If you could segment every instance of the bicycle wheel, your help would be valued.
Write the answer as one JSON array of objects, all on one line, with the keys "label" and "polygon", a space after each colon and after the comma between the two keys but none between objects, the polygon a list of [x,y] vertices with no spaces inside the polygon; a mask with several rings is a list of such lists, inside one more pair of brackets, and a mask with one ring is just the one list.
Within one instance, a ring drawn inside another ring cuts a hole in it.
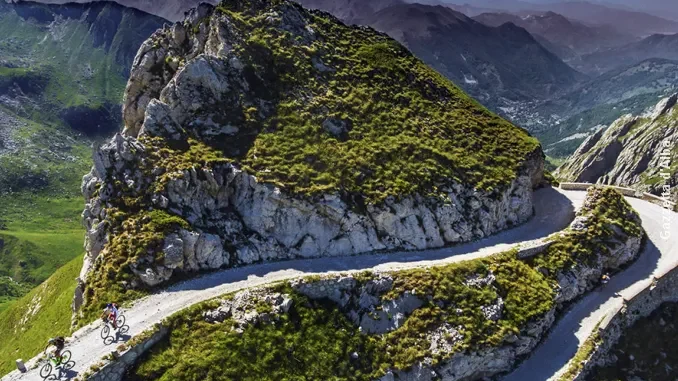
[{"label": "bicycle wheel", "polygon": [[61,355],[61,360],[60,365],[64,365],[71,361],[71,357],[72,355],[70,351],[66,350],[67,351],[63,351]]},{"label": "bicycle wheel", "polygon": [[110,332],[110,328],[108,324],[105,324],[102,329],[101,331],[101,335],[102,339],[106,339],[109,336]]},{"label": "bicycle wheel", "polygon": [[45,379],[51,375],[52,369],[52,365],[49,363],[49,359],[48,362],[41,368],[40,373],[41,378]]},{"label": "bicycle wheel", "polygon": [[116,319],[116,324],[118,328],[124,326],[126,320],[124,315],[119,315]]}]

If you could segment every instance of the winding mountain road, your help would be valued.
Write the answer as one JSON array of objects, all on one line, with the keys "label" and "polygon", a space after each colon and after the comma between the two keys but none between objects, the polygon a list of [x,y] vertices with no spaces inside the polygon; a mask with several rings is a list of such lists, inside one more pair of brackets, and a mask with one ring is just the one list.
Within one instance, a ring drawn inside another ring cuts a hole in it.
[{"label": "winding mountain road", "polygon": [[[566,227],[573,219],[575,209],[580,207],[587,193],[579,191],[569,191],[547,188],[535,192],[535,217],[528,222],[515,228],[481,240],[453,247],[433,250],[325,258],[293,260],[267,263],[219,271],[172,286],[165,290],[141,299],[124,311],[131,330],[113,343],[104,343],[99,334],[101,323],[95,322],[76,332],[68,341],[67,347],[73,354],[74,367],[61,375],[63,379],[70,379],[87,370],[112,351],[121,343],[151,327],[174,313],[194,304],[223,294],[269,283],[304,276],[337,272],[349,272],[369,270],[386,271],[446,264],[492,255],[511,249],[517,244],[545,237]],[[538,349],[536,354],[521,366],[517,372],[523,372],[531,361],[536,361],[532,375],[521,379],[520,373],[516,373],[515,380],[546,380],[562,368],[585,337],[572,338],[566,343],[568,350],[561,354],[558,350],[554,360],[539,360],[540,356],[549,356],[550,347],[558,348],[558,340],[566,339],[574,333],[588,335],[586,330],[589,326],[588,310],[604,309],[616,301],[612,294],[614,290],[635,287],[639,280],[650,281],[653,268],[670,266],[674,262],[678,262],[678,257],[671,245],[678,247],[678,240],[674,236],[672,242],[658,242],[661,231],[661,208],[644,201],[628,199],[643,218],[643,223],[650,236],[650,240],[640,260],[620,276],[616,276],[604,293],[597,297],[595,293],[584,299],[562,319],[554,331]],[[23,374],[15,371],[2,378],[1,381],[29,380],[41,381],[38,367]],[[579,324],[584,328],[577,330]]]},{"label": "winding mountain road", "polygon": [[678,266],[678,224],[678,214],[671,212],[673,229],[668,240],[662,238],[665,211],[659,206],[638,199],[626,198],[640,215],[648,237],[647,242],[638,260],[625,270],[615,275],[605,287],[589,293],[562,316],[545,339],[517,369],[502,379],[502,381],[536,381],[557,380],[565,371],[569,362],[574,356],[580,346],[593,332],[596,326],[602,319],[618,310],[623,305],[623,299],[629,299],[644,289],[650,286],[654,277],[658,277]]}]

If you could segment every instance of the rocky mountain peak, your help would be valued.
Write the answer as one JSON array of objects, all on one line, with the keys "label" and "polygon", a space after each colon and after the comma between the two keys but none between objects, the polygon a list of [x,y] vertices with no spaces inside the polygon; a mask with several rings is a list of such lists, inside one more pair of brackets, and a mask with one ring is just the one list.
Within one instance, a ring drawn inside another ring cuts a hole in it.
[{"label": "rocky mountain peak", "polygon": [[678,93],[676,93],[667,98],[666,98],[659,102],[649,117],[654,121],[665,115],[667,115],[671,113],[673,109],[676,105],[678,101]]},{"label": "rocky mountain peak", "polygon": [[[532,213],[532,188],[542,180],[543,155],[537,142],[524,131],[490,113],[392,39],[367,27],[348,27],[327,13],[307,10],[287,0],[233,0],[215,7],[204,4],[189,13],[184,21],[158,31],[142,45],[134,61],[124,100],[125,131],[97,150],[93,171],[83,179],[83,191],[86,197],[87,255],[82,288],[85,303],[111,292],[121,293],[160,285],[177,275],[268,260],[347,255],[385,250],[428,248],[476,239],[526,220]],[[112,269],[121,275],[112,280],[101,273]]]}]

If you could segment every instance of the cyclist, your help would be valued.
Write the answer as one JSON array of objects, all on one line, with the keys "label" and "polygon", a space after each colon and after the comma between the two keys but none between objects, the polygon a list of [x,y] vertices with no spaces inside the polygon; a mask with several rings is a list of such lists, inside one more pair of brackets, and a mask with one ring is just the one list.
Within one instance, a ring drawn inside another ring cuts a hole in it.
[{"label": "cyclist", "polygon": [[118,307],[116,303],[108,303],[103,311],[102,318],[105,322],[107,318],[112,324],[113,328],[113,329],[117,329],[117,325],[116,321],[118,316]]},{"label": "cyclist", "polygon": [[61,353],[64,348],[65,344],[65,340],[64,337],[59,336],[59,337],[49,339],[44,351],[46,352],[47,350],[50,346],[54,346],[53,356],[57,359],[58,363],[59,364],[60,364],[62,359],[61,357]]},{"label": "cyclist", "polygon": [[603,275],[602,274],[601,280],[602,284],[606,284],[610,281],[610,277],[607,273]]}]

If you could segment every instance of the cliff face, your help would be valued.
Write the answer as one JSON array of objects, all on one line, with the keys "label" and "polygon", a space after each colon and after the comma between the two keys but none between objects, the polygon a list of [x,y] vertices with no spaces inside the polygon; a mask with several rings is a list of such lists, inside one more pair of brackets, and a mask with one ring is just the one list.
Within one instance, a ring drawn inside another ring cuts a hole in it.
[{"label": "cliff face", "polygon": [[542,180],[543,156],[537,142],[524,132],[488,112],[389,38],[367,28],[347,27],[326,13],[308,11],[289,1],[224,1],[217,9],[204,4],[191,12],[186,21],[157,32],[140,48],[126,89],[124,111],[125,130],[95,152],[95,166],[82,182],[87,204],[83,217],[88,231],[81,289],[75,304],[96,300],[105,292],[114,292],[106,298],[127,299],[139,288],[159,285],[182,273],[288,258],[334,256],[386,250],[431,248],[477,239],[522,222],[532,216],[532,189]]},{"label": "cliff face", "polygon": [[555,175],[567,181],[599,183],[612,185],[629,186],[661,196],[675,197],[678,193],[678,105],[678,93],[659,102],[654,109],[641,116],[626,115],[615,122],[607,129],[599,131],[586,140],[562,167],[557,170]]}]

